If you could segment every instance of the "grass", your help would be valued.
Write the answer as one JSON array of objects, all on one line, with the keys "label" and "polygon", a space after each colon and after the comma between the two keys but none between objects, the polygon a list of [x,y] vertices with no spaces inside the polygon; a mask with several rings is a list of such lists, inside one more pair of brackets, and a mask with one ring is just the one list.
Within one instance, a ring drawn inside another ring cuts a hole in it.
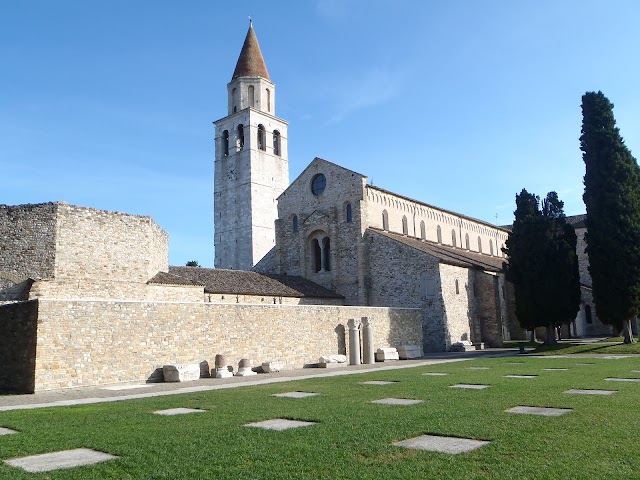
[{"label": "grass", "polygon": [[617,344],[594,343],[581,345],[568,343],[560,343],[553,345],[539,344],[533,353],[537,355],[564,354],[598,354],[609,355],[632,354],[640,354],[640,342],[637,341],[631,344],[625,344],[621,343]]},{"label": "grass", "polygon": [[[634,409],[640,392],[640,384],[604,381],[608,377],[640,377],[640,359],[589,359],[590,365],[577,365],[583,358],[518,357],[486,359],[396,370],[101,404],[0,413],[0,425],[20,431],[16,435],[0,436],[0,459],[5,459],[66,449],[85,447],[119,455],[120,459],[91,466],[32,475],[0,463],[0,478],[21,479],[290,479],[471,478],[482,479],[637,478],[640,464],[635,448],[640,421]],[[492,443],[470,453],[455,455],[409,450],[391,446],[392,442],[428,433],[488,440]],[[319,422],[312,426],[279,432],[243,427],[245,423],[275,418],[286,418]],[[572,408],[572,413],[556,418],[509,414],[503,410],[518,405]],[[405,407],[370,404],[374,400],[388,397],[422,399],[425,403]],[[209,412],[169,417],[150,414],[155,410],[176,407],[200,408]],[[615,395],[604,397],[573,395],[562,393],[570,388],[619,390]],[[276,398],[272,394],[295,390],[321,393],[304,399]],[[454,383],[485,383],[492,386],[484,390],[464,390],[448,388]],[[361,385],[365,380],[392,380],[398,383],[382,386]],[[536,374],[534,379],[504,379],[505,374]],[[447,372],[447,376],[422,376],[426,372]],[[469,366],[488,366],[488,370],[471,370]],[[544,371],[550,368],[569,368],[565,371]]]}]

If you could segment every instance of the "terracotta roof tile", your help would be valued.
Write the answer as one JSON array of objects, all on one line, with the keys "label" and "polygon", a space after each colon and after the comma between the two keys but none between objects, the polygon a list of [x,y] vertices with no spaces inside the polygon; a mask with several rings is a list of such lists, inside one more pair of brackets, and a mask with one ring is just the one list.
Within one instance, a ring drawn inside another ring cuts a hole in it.
[{"label": "terracotta roof tile", "polygon": [[264,78],[271,81],[259,44],[251,23],[233,74],[232,80],[239,77],[248,77],[255,76]]}]

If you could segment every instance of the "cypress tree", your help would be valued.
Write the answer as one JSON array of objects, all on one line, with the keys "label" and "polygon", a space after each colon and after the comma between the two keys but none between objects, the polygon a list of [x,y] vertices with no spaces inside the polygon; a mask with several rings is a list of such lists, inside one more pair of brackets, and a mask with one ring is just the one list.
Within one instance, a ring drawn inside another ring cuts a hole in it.
[{"label": "cypress tree", "polygon": [[583,121],[580,142],[586,169],[584,179],[585,189],[583,197],[587,212],[587,249],[596,313],[602,322],[624,331],[625,343],[633,342],[631,322],[640,309],[640,170],[637,163],[624,143],[615,122],[612,103],[600,92],[587,92],[582,98]]},{"label": "cypress tree", "polygon": [[577,237],[572,226],[567,224],[563,210],[563,202],[559,200],[555,192],[550,192],[542,203],[542,211],[539,207],[539,197],[524,190],[516,196],[516,207],[514,224],[506,244],[505,252],[508,256],[509,262],[505,264],[507,280],[513,282],[515,294],[516,315],[522,328],[533,331],[536,327],[543,326],[547,328],[546,343],[555,343],[555,327],[572,321],[579,310],[580,292],[578,262],[576,252]]}]

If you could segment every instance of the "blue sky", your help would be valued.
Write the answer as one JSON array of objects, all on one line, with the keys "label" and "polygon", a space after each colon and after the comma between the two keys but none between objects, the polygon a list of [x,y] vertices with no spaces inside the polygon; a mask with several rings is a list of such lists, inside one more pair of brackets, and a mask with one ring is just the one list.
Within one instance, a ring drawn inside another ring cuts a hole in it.
[{"label": "blue sky", "polygon": [[584,166],[579,148],[581,95],[599,89],[614,103],[618,126],[634,156],[640,155],[640,1],[537,0],[533,1],[313,0],[222,2],[218,1],[118,0],[3,1],[0,11],[0,204],[17,204],[59,201],[102,209],[152,216],[170,235],[170,264],[180,265],[194,259],[204,266],[213,266],[213,122],[227,114],[226,86],[233,72],[251,17],[272,79],[277,86],[276,115],[289,121],[289,158],[292,181],[316,155],[365,174],[374,185],[454,211],[499,224],[511,223],[515,194],[523,188],[542,196],[554,189],[565,202],[566,214],[581,214]]}]

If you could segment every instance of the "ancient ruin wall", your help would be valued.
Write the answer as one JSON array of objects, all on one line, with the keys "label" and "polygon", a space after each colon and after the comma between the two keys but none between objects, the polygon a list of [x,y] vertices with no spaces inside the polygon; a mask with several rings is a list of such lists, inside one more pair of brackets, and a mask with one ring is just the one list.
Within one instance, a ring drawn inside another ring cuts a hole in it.
[{"label": "ancient ruin wall", "polygon": [[144,381],[155,376],[156,370],[166,364],[207,362],[213,367],[215,355],[222,352],[236,368],[240,359],[248,358],[253,366],[269,360],[283,361],[287,368],[299,368],[308,363],[315,363],[321,355],[340,353],[348,354],[348,319],[366,317],[372,318],[374,333],[374,348],[422,343],[420,311],[415,309],[325,306],[249,305],[212,304],[39,300],[38,346],[35,379],[36,391],[87,385],[100,385],[129,381]]}]

